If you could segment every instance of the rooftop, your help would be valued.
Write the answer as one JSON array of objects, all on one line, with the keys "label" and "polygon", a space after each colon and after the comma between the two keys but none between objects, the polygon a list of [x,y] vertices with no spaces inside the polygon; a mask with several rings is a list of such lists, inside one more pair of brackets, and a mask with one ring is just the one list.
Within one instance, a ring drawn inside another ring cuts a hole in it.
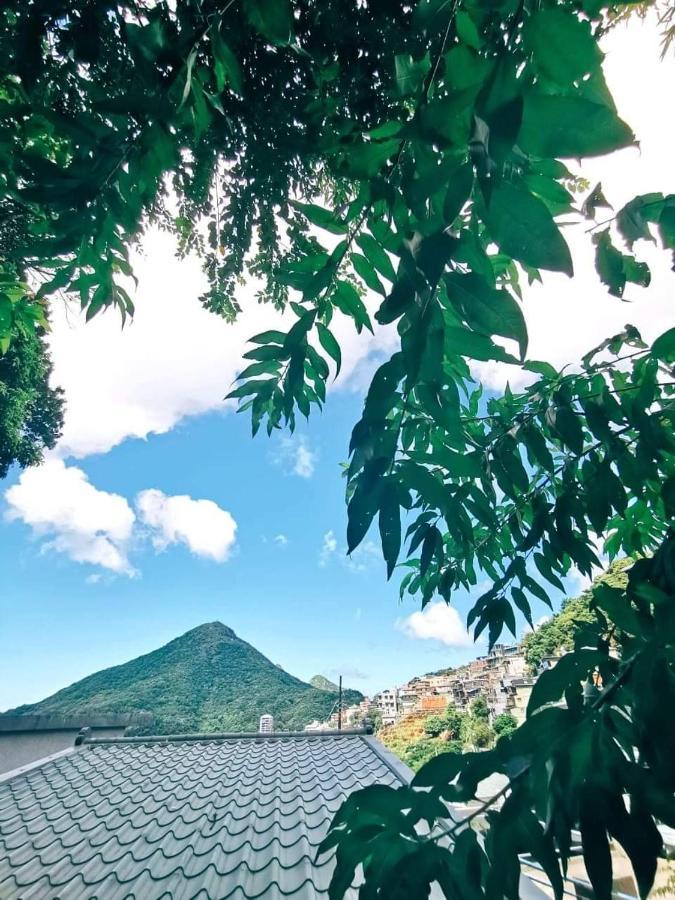
[{"label": "rooftop", "polygon": [[95,896],[112,900],[119,898],[234,898],[238,900],[257,898],[325,898],[333,866],[332,856],[314,866],[316,851],[336,810],[351,791],[376,783],[395,786],[408,781],[412,774],[372,736],[361,730],[337,732],[175,736],[156,738],[87,739],[80,747],[0,779],[0,897],[81,899]]}]

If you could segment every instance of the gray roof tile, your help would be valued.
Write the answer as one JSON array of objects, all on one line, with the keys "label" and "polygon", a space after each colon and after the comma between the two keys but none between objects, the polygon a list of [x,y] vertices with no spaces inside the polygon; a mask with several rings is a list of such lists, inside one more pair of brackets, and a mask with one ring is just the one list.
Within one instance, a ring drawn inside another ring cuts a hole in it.
[{"label": "gray roof tile", "polygon": [[298,736],[106,743],[86,742],[78,751],[0,783],[0,898],[28,900],[123,900],[198,900],[268,900],[325,898],[333,866],[332,857],[315,866],[316,851],[336,810],[351,791],[375,783],[396,785],[405,780],[406,772],[388,763],[386,753],[377,750],[372,738],[347,734],[335,736]]}]

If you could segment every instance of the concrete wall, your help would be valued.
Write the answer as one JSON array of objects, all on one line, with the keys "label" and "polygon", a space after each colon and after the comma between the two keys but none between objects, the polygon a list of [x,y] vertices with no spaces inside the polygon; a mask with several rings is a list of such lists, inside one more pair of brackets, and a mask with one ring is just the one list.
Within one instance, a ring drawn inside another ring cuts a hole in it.
[{"label": "concrete wall", "polygon": [[[0,774],[15,769],[72,746],[79,731],[79,727],[48,730],[5,732],[0,731]],[[92,729],[92,736],[97,738],[110,737],[122,737],[126,726]]]}]

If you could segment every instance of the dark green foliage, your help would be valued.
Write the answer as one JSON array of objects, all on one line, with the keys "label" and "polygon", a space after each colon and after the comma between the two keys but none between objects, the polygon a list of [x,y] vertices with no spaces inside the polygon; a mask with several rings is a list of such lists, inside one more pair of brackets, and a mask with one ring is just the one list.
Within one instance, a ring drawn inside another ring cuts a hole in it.
[{"label": "dark green foliage", "polygon": [[[154,723],[144,729],[145,733],[175,733],[219,731],[257,731],[261,714],[271,713],[275,718],[275,729],[301,729],[313,719],[326,719],[337,703],[338,693],[316,688],[286,673],[221,623],[215,622],[194,629],[157,650],[122,665],[93,674],[37,703],[10,710],[12,714],[55,713],[67,715],[89,711],[93,713],[145,711],[153,715]],[[345,704],[360,702],[362,696],[358,691],[344,690],[343,696]]]},{"label": "dark green foliage", "polygon": [[493,724],[494,731],[499,737],[510,734],[517,729],[517,721],[510,713],[501,713],[495,717]]},{"label": "dark green foliage", "polygon": [[480,696],[470,703],[470,714],[474,719],[486,721],[489,719],[489,709],[487,702],[483,696]]},{"label": "dark green foliage", "polygon": [[[672,535],[652,558],[639,560],[631,567],[626,587],[597,586],[593,594],[593,605],[607,604],[606,592],[634,618],[636,633],[618,632],[606,621],[579,639],[577,648],[538,680],[525,723],[515,730],[501,728],[502,736],[494,749],[476,753],[445,753],[434,757],[418,771],[411,787],[394,792],[359,792],[340,810],[322,847],[338,845],[336,880],[346,876],[345,868],[370,859],[379,838],[388,840],[393,850],[379,870],[371,872],[370,887],[384,896],[383,887],[400,864],[417,869],[417,884],[427,884],[426,860],[443,850],[442,866],[449,879],[443,889],[447,897],[463,897],[468,878],[472,879],[474,897],[518,897],[519,853],[529,853],[541,864],[558,898],[562,896],[563,876],[572,846],[572,828],[579,827],[584,858],[596,897],[610,897],[612,877],[610,840],[617,841],[630,858],[642,896],[649,894],[663,844],[654,819],[672,827],[675,822],[675,774],[671,765],[675,748],[675,726],[665,712],[675,701],[675,676],[673,670],[675,587],[675,539]],[[485,841],[462,820],[450,825],[446,803],[467,801],[474,797],[478,783],[495,771],[507,777],[504,787],[471,815],[484,817]],[[603,686],[582,691],[582,683],[595,672]],[[495,802],[507,797],[498,812]],[[439,839],[454,838],[448,847]],[[618,645],[610,647],[610,632]],[[399,841],[406,839],[405,855]]]},{"label": "dark green foliage", "polygon": [[407,745],[402,752],[401,757],[404,762],[414,771],[416,771],[433,758],[444,752],[448,749],[445,743],[429,740],[422,739],[412,742]]},{"label": "dark green foliage", "polygon": [[446,724],[443,717],[439,716],[428,716],[425,722],[424,729],[425,733],[431,737],[438,737],[446,728]]},{"label": "dark green foliage", "polygon": [[63,420],[63,407],[62,390],[49,387],[51,366],[42,330],[31,329],[16,331],[10,346],[0,358],[0,478],[4,478],[10,466],[16,463],[23,467],[37,464],[41,461],[44,450],[53,448],[60,434]]}]

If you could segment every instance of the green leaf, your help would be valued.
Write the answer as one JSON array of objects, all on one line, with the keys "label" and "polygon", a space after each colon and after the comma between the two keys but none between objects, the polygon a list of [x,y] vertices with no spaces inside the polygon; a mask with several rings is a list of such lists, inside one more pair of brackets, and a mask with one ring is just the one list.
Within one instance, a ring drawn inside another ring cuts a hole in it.
[{"label": "green leaf", "polygon": [[276,330],[269,330],[256,335],[248,340],[250,343],[263,344],[274,344],[283,345],[286,339],[286,333]]},{"label": "green leaf", "polygon": [[334,234],[345,234],[348,230],[348,226],[339,220],[332,211],[315,204],[309,203],[302,203],[298,201],[292,201],[291,205],[298,210],[313,224]]},{"label": "green leaf", "polygon": [[481,39],[477,28],[473,20],[469,14],[462,10],[458,10],[455,15],[455,26],[459,37],[463,44],[474,49],[479,50],[481,46]]},{"label": "green leaf", "polygon": [[425,77],[430,67],[430,59],[428,53],[418,60],[414,59],[410,53],[402,53],[395,56],[395,74],[397,87],[400,94],[405,97],[417,93],[422,86]]},{"label": "green leaf", "polygon": [[651,354],[657,358],[669,363],[675,362],[675,327],[661,334],[654,342],[651,349]]},{"label": "green leaf", "polygon": [[610,621],[623,631],[630,635],[638,635],[641,631],[641,625],[635,610],[631,605],[629,597],[623,589],[611,587],[607,584],[602,583],[593,589],[593,601],[608,617]]},{"label": "green leaf", "polygon": [[450,355],[459,355],[483,361],[495,360],[515,364],[519,363],[517,358],[509,354],[484,335],[478,334],[464,327],[448,326],[445,330],[445,339],[446,349]]},{"label": "green leaf", "polygon": [[317,323],[317,329],[319,341],[323,348],[336,363],[336,370],[335,379],[338,375],[341,367],[341,352],[339,344],[330,330],[321,323]]},{"label": "green leaf", "polygon": [[472,163],[465,163],[457,168],[450,176],[448,185],[443,204],[443,218],[448,225],[452,225],[470,197],[474,180],[474,171]]},{"label": "green leaf", "polygon": [[560,85],[568,85],[597,68],[601,63],[603,54],[591,33],[589,22],[580,19],[571,11],[558,7],[540,9],[527,20],[523,33],[525,44],[532,52],[537,69],[549,80]]},{"label": "green leaf", "polygon": [[670,205],[666,205],[663,209],[659,218],[658,227],[660,236],[664,247],[668,249],[675,249],[675,202]]},{"label": "green leaf", "polygon": [[337,167],[342,174],[359,179],[369,179],[377,175],[385,163],[396,153],[400,146],[400,140],[394,139],[390,140],[362,142],[349,147],[339,157]]},{"label": "green leaf", "polygon": [[214,62],[214,72],[216,79],[217,91],[222,92],[228,83],[236,94],[242,94],[243,85],[242,72],[238,61],[223,39],[218,27],[214,25],[210,30],[211,46]]},{"label": "green leaf", "polygon": [[372,332],[372,325],[366,307],[354,286],[349,281],[339,280],[337,284],[335,292],[332,298],[336,306],[346,315],[350,316],[354,321],[358,334],[365,327]]},{"label": "green leaf", "polygon": [[623,264],[623,254],[613,246],[608,228],[607,230],[594,236],[596,247],[595,263],[597,272],[602,282],[608,287],[610,294],[622,298],[626,282]]},{"label": "green leaf", "polygon": [[372,236],[366,233],[362,233],[356,238],[356,242],[362,250],[373,267],[379,271],[379,273],[393,283],[396,279],[396,274],[390,259],[385,251]]},{"label": "green leaf", "polygon": [[387,567],[387,578],[390,579],[396,565],[401,545],[401,528],[400,511],[397,486],[396,481],[389,477],[384,483],[380,500],[379,527],[383,554]]},{"label": "green leaf", "polygon": [[290,44],[293,39],[293,19],[291,6],[289,0],[242,0],[242,5],[246,18],[253,28],[273,44],[282,46]]},{"label": "green leaf", "polygon": [[501,251],[507,253],[515,259],[532,267],[564,272],[569,276],[573,275],[572,259],[567,245],[544,203],[527,191],[507,182],[500,182],[493,191],[487,212],[486,220],[491,233]]},{"label": "green leaf", "polygon": [[607,831],[605,824],[598,814],[598,810],[590,797],[583,802],[580,815],[580,826],[584,863],[594,891],[594,897],[598,900],[611,900],[612,894],[612,863]]},{"label": "green leaf", "polygon": [[518,341],[521,359],[524,359],[527,351],[528,336],[524,317],[519,304],[507,290],[499,290],[492,288],[482,276],[474,273],[450,273],[445,278],[449,296],[458,303],[467,322],[474,330],[489,335],[498,335]]},{"label": "green leaf", "polygon": [[363,280],[370,289],[385,296],[387,292],[380,281],[374,268],[364,255],[357,253],[352,253],[350,258],[355,271]]},{"label": "green leaf", "polygon": [[556,407],[549,407],[546,414],[546,418],[548,423],[566,446],[570,448],[574,453],[580,454],[583,452],[584,444],[583,432],[579,418],[570,407],[564,406],[558,406]]},{"label": "green leaf", "polygon": [[532,93],[526,94],[521,128],[517,143],[525,152],[544,157],[590,157],[603,155],[634,143],[634,136],[628,125],[622,121],[610,107],[578,97]]},{"label": "green leaf", "polygon": [[467,146],[471,132],[473,106],[478,90],[478,85],[472,87],[456,91],[444,97],[433,100],[422,109],[421,120],[425,129],[445,139],[451,143],[460,146]]},{"label": "green leaf", "polygon": [[361,542],[365,536],[377,511],[379,504],[378,490],[373,490],[369,483],[364,486],[358,485],[348,504],[347,552],[351,553]]},{"label": "green leaf", "polygon": [[596,666],[604,662],[607,657],[599,651],[588,649],[581,649],[565,655],[557,662],[553,668],[543,672],[535,683],[528,703],[527,712],[528,718],[534,714],[540,707],[546,704],[560,700],[569,685],[578,686]]}]

